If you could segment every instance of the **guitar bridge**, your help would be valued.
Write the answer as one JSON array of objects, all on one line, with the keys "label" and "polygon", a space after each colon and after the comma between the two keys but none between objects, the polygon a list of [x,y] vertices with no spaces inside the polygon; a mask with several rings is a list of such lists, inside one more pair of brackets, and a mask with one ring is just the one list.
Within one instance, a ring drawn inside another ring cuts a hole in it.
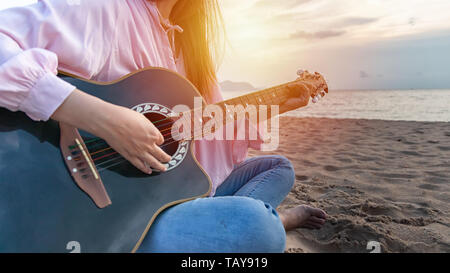
[{"label": "guitar bridge", "polygon": [[[111,201],[105,189],[101,179],[85,144],[77,129],[64,123],[60,123],[60,148],[66,165],[75,182],[92,200],[98,208],[104,208],[109,205],[111,205]],[[74,147],[74,149],[70,149],[69,147]]]}]

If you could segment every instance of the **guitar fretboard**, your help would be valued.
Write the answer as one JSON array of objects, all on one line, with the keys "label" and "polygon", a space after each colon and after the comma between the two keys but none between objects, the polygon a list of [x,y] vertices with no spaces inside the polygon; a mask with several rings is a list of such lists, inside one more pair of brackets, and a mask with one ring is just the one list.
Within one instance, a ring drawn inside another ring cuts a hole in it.
[{"label": "guitar fretboard", "polygon": [[[300,81],[300,80],[295,81],[272,87],[240,96],[214,104],[222,109],[223,116],[205,116],[203,111],[197,111],[200,109],[192,109],[189,114],[192,122],[191,129],[192,127],[191,134],[194,139],[200,138],[208,134],[214,133],[214,131],[204,131],[203,126],[196,126],[194,125],[204,124],[212,120],[217,124],[222,126],[230,122],[234,122],[239,117],[244,117],[252,109],[258,111],[259,106],[265,105],[269,110],[271,105],[279,105],[286,101],[289,97],[289,91],[287,87],[290,84]],[[259,121],[263,121],[260,118]]]}]

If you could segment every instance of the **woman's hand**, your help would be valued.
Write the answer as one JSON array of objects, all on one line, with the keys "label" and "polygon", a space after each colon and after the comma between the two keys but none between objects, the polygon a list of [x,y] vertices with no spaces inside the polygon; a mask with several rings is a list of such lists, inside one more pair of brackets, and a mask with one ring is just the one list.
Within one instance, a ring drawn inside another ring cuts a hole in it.
[{"label": "woman's hand", "polygon": [[325,96],[326,93],[328,93],[328,86],[324,78],[321,74],[317,73],[312,74],[307,71],[299,71],[299,77],[296,82],[291,83],[287,88],[289,89],[290,97],[284,103],[280,105],[280,113],[282,113],[297,109],[308,105],[310,98],[313,98],[320,94],[321,97]]},{"label": "woman's hand", "polygon": [[162,172],[167,169],[161,162],[168,162],[171,158],[158,146],[164,144],[164,138],[160,132],[145,116],[127,108],[114,105],[110,106],[109,113],[105,113],[107,116],[103,123],[99,125],[100,130],[97,129],[97,136],[107,141],[110,146],[116,151],[128,160],[135,166],[142,171],[146,173],[152,173],[151,167]]},{"label": "woman's hand", "polygon": [[159,146],[164,143],[164,138],[159,131],[145,116],[127,108],[111,104],[76,89],[55,112],[51,118],[66,123],[89,132],[103,139],[116,151],[129,161],[136,167],[145,173],[151,174],[151,168],[161,171],[167,170],[162,163],[170,161],[171,157],[164,152]]}]

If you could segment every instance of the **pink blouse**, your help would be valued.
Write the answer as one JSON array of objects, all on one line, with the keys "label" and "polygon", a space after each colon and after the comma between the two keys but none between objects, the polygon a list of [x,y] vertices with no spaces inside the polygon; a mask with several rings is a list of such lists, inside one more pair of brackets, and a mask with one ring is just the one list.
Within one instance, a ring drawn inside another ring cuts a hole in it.
[{"label": "pink blouse", "polygon": [[[142,0],[110,0],[78,1],[42,0],[30,6],[8,9],[0,12],[0,106],[13,111],[23,111],[32,119],[46,121],[76,87],[56,77],[57,69],[71,73],[83,78],[99,81],[111,81],[137,70],[147,67],[162,67],[185,74],[182,58],[174,58],[173,52],[169,37],[176,31],[183,31],[180,27],[171,25],[167,22],[161,22],[158,9],[153,2]],[[216,189],[232,171],[234,165],[246,159],[248,146],[258,148],[262,141],[237,141],[199,140],[195,142],[195,156],[213,181],[213,188],[210,196],[214,195]],[[220,88],[217,84],[213,88],[212,97],[207,99],[208,103],[214,103],[222,100]]]}]

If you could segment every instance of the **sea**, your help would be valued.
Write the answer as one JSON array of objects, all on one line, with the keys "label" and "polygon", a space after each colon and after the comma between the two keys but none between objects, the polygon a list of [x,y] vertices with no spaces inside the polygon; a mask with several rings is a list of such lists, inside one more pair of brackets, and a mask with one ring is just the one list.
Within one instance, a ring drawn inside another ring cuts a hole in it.
[{"label": "sea", "polygon": [[[311,103],[307,106],[287,113],[284,115],[299,117],[314,117],[337,118],[393,120],[416,121],[429,121],[450,122],[450,89],[446,90],[418,90],[342,90],[332,91],[323,98],[316,104]],[[240,92],[230,92],[223,92],[225,99],[245,94]]]}]

